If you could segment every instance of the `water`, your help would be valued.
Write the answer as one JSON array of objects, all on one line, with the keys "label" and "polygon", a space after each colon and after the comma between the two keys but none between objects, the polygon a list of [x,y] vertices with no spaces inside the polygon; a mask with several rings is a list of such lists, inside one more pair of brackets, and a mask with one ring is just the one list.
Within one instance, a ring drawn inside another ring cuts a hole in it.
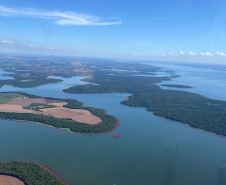
[{"label": "water", "polygon": [[[34,161],[47,165],[70,184],[77,185],[168,185],[220,185],[216,182],[223,176],[218,172],[226,162],[226,139],[174,122],[156,116],[142,108],[134,108],[126,106],[120,104],[129,94],[70,94],[60,91],[75,84],[85,83],[80,81],[81,77],[74,77],[72,78],[64,78],[64,82],[45,85],[34,88],[18,88],[10,86],[4,86],[0,91],[21,91],[46,97],[50,96],[62,98],[74,98],[83,102],[88,106],[100,107],[106,109],[108,113],[119,118],[121,123],[119,128],[113,132],[101,135],[84,135],[72,134],[64,130],[56,129],[30,123],[0,120],[0,144],[1,148],[0,157],[0,161],[25,160]],[[208,69],[205,76],[203,72],[202,78],[206,78],[210,75]],[[120,134],[120,138],[111,138],[115,133]],[[211,83],[215,84],[219,79],[211,79]],[[225,95],[221,91],[223,100]],[[203,81],[200,81],[200,87]],[[184,82],[185,85],[191,85]]]},{"label": "water", "polygon": [[2,80],[6,80],[13,79],[13,77],[7,76],[9,74],[13,74],[11,72],[7,72],[1,69],[0,70],[0,79]]},{"label": "water", "polygon": [[[178,75],[182,75],[181,76],[180,78],[175,78],[174,77],[172,81],[163,82],[159,84],[171,84],[188,85],[193,87],[195,88],[190,89],[186,89],[186,91],[188,91],[204,95],[205,96],[210,98],[222,100],[226,101],[226,94],[223,92],[226,92],[226,66],[224,65],[213,65],[207,66],[195,64],[193,65],[187,65],[167,63],[159,64],[157,65],[160,66],[166,69],[170,69],[176,71]],[[170,89],[179,90],[177,89],[179,88],[165,87],[161,86],[162,88],[166,89]],[[184,90],[185,89],[178,89],[180,90]]]}]

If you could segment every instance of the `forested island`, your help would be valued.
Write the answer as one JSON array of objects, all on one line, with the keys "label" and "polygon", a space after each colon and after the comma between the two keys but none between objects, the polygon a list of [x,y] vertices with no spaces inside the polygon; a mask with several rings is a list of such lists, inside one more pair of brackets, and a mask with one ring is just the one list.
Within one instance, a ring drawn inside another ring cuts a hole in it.
[{"label": "forested island", "polygon": [[18,179],[24,183],[26,185],[65,185],[66,183],[62,180],[56,176],[46,168],[43,166],[36,163],[28,162],[7,162],[5,163],[0,163],[0,175],[6,175],[10,177],[14,177]]},{"label": "forested island", "polygon": [[64,129],[75,133],[92,134],[108,132],[114,130],[118,126],[119,122],[116,118],[110,115],[106,114],[106,110],[90,107],[86,107],[80,102],[76,100],[70,99],[65,99],[45,98],[41,97],[20,92],[10,93],[12,92],[0,93],[0,118],[5,119],[32,122],[47,125],[53,127]]},{"label": "forested island", "polygon": [[201,129],[210,132],[221,135],[226,136],[226,102],[217,100],[210,99],[194,93],[182,91],[170,90],[163,89],[155,84],[164,81],[171,80],[171,77],[156,77],[142,76],[120,75],[116,74],[112,71],[110,71],[111,76],[106,70],[101,70],[97,63],[95,70],[91,78],[84,79],[85,81],[94,83],[96,84],[90,84],[75,86],[64,90],[65,92],[72,93],[114,93],[118,92],[131,93],[127,100],[120,103],[130,106],[137,107],[146,107],[148,111],[151,111],[155,114],[163,117],[169,119],[187,124],[192,127]]}]

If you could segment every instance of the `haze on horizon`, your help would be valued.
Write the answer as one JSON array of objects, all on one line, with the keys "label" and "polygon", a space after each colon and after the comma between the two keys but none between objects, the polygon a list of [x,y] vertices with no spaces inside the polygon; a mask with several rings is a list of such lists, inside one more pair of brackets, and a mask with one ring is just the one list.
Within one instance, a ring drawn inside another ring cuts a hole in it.
[{"label": "haze on horizon", "polygon": [[123,1],[119,0],[110,1],[98,0],[89,0],[77,1],[69,0],[65,1],[61,0],[48,1],[40,0],[11,0],[13,1],[1,0],[0,5],[0,52],[36,54],[79,56],[95,57],[116,58],[143,59],[169,61],[204,62],[215,63],[226,63],[226,40],[225,25],[226,14],[225,9],[226,1],[220,0],[174,0],[170,1],[166,0],[137,0],[131,1],[127,0]]}]

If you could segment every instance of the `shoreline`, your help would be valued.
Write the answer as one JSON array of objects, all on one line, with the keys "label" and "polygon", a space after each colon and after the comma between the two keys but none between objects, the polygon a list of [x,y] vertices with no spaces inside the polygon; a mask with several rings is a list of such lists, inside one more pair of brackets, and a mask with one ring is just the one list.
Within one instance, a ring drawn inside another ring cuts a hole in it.
[{"label": "shoreline", "polygon": [[[37,125],[47,126],[52,128],[66,130],[71,133],[73,134],[90,135],[94,135],[105,134],[115,131],[120,125],[120,121],[121,120],[117,119],[117,124],[115,128],[113,130],[105,132],[97,133],[81,133],[73,132],[68,129],[63,128],[59,128],[48,125],[43,124],[39,123],[31,122],[26,122],[28,123],[39,124]],[[52,174],[61,182],[65,185],[69,185],[68,184],[64,179],[48,166],[42,163],[40,163],[32,161],[22,161],[24,162],[28,162],[39,165],[40,166],[48,171]],[[16,121],[21,122],[25,122],[27,121],[19,120],[14,120],[4,119],[0,118],[2,120]],[[6,175],[9,176],[14,177],[16,176],[10,175]],[[25,184],[21,179],[18,180],[20,180]],[[6,174],[1,174],[4,175]],[[20,162],[19,160],[18,162]]]},{"label": "shoreline", "polygon": [[112,130],[104,132],[94,133],[81,133],[77,132],[79,133],[75,132],[71,132],[74,134],[88,135],[92,135],[105,134],[110,133],[114,131],[119,128],[120,124],[120,120],[118,119],[117,118],[117,123],[116,127]]},{"label": "shoreline", "polygon": [[140,106],[133,106],[121,103],[123,104],[121,105],[123,105],[135,108],[142,108],[146,110],[148,112],[152,113],[154,115],[170,121],[178,123],[189,127],[193,129],[199,130],[200,131],[205,132],[209,134],[214,135],[218,137],[225,138],[226,140],[226,136],[219,134],[209,131],[199,128],[195,127],[193,127],[187,123],[186,123],[179,121],[168,118],[165,117],[154,113],[153,111],[149,110],[148,109],[148,108]]},{"label": "shoreline", "polygon": [[96,133],[84,133],[71,131],[69,128],[58,128],[51,125],[46,124],[37,122],[23,120],[9,119],[0,118],[0,120],[14,121],[21,122],[30,123],[38,125],[42,125],[43,126],[52,128],[61,130],[65,130],[70,133],[73,134],[88,135],[93,135],[104,134],[112,132],[116,130],[120,125],[120,121],[117,117],[117,124],[115,128],[109,131]]},{"label": "shoreline", "polygon": [[226,140],[226,136],[222,135],[209,131],[199,128],[193,127],[187,123],[186,123],[179,121],[164,117],[160,115],[156,114],[155,115],[152,111],[148,111],[146,108],[147,111],[152,113],[152,114],[160,117],[167,120],[181,124],[191,128],[197,130],[208,133],[209,134],[214,135],[218,137],[225,138]]},{"label": "shoreline", "polygon": [[61,177],[49,167],[48,166],[41,163],[34,162],[32,161],[27,161],[35,164],[36,164],[40,166],[48,171],[52,174],[61,182],[65,185],[68,185],[68,183]]},{"label": "shoreline", "polygon": [[[109,132],[113,130],[118,127],[118,122],[116,117],[107,114],[106,110],[94,107],[85,107],[83,103],[77,100],[71,99],[58,99],[50,97],[43,97],[29,94],[21,92],[16,93],[29,97],[24,101],[26,102],[21,102],[22,100],[18,102],[13,96],[10,100],[15,101],[8,104],[12,105],[21,105],[33,102],[41,102],[38,100],[34,100],[34,98],[41,98],[46,101],[51,99],[51,102],[44,102],[44,104],[52,104],[53,100],[58,104],[60,104],[56,102],[65,102],[65,105],[57,105],[57,107],[61,107],[69,111],[65,112],[66,116],[60,116],[64,113],[61,112],[59,113],[60,117],[58,117],[58,112],[56,115],[47,113],[48,114],[42,113],[38,113],[42,111],[37,110],[35,113],[31,112],[26,113],[21,111],[18,107],[9,107],[9,111],[3,106],[2,110],[0,110],[0,115],[1,113],[0,119],[12,121],[24,122],[33,123],[46,126],[53,128],[63,129],[71,133],[84,134],[101,134]],[[75,111],[82,112],[84,115],[78,114],[78,117],[71,112],[70,111]],[[2,96],[6,96],[8,92],[4,92]],[[74,117],[80,119],[78,120],[72,119]],[[19,110],[17,113],[17,109]]]}]

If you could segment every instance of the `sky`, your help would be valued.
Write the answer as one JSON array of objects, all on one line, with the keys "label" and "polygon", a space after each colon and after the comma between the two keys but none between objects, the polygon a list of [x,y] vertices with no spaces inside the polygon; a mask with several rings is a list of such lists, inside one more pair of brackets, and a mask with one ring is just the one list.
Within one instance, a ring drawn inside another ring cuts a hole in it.
[{"label": "sky", "polygon": [[59,55],[111,58],[146,59],[150,60],[204,62],[226,63],[226,0],[110,0],[4,0],[0,0],[0,52]]}]

